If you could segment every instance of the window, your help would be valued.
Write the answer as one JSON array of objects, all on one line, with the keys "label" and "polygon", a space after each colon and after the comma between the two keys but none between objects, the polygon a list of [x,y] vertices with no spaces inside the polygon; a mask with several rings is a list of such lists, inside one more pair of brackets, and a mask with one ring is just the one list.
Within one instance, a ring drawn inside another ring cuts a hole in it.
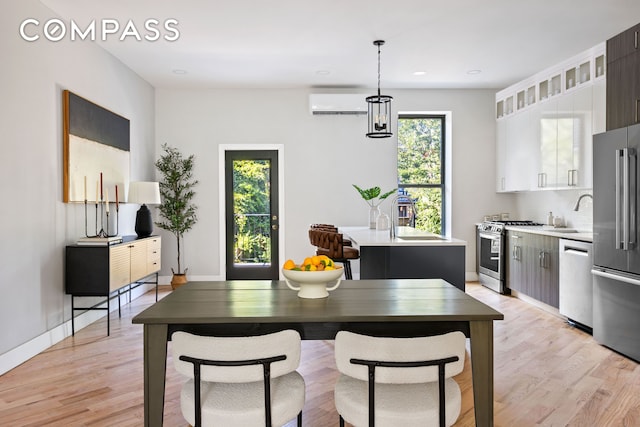
[{"label": "window", "polygon": [[[399,193],[407,197],[398,199],[399,210],[398,215],[399,225],[413,225],[417,228],[438,234],[445,234],[444,210],[445,182],[445,119],[445,115],[417,114],[400,114],[398,120],[398,162],[397,167]],[[415,204],[416,212],[415,218],[410,212],[411,203]]]}]

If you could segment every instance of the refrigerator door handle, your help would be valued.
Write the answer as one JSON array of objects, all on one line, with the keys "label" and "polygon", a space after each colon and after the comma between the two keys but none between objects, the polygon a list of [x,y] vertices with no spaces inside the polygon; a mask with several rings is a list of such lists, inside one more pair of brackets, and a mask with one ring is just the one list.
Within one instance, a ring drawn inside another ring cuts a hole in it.
[{"label": "refrigerator door handle", "polygon": [[623,226],[622,236],[623,240],[622,249],[628,252],[629,248],[629,243],[630,233],[629,229],[630,225],[629,217],[630,197],[630,183],[629,179],[630,175],[629,171],[630,161],[630,153],[628,147],[623,150],[623,175],[622,180],[623,184],[622,205],[623,212],[622,214]]},{"label": "refrigerator door handle", "polygon": [[614,247],[616,249],[622,249],[621,228],[620,220],[621,212],[621,179],[620,162],[623,155],[623,149],[617,149],[615,155],[616,153],[615,166],[615,229],[614,240],[615,238]]},{"label": "refrigerator door handle", "polygon": [[627,228],[629,235],[627,241],[629,250],[633,250],[636,248],[637,230],[637,151],[633,148],[629,148],[628,153],[627,162],[628,178],[626,182],[628,200],[629,204],[627,214]]},{"label": "refrigerator door handle", "polygon": [[640,286],[640,280],[635,279],[625,276],[614,274],[596,269],[591,270],[592,275],[601,277],[618,281],[624,282],[636,286]]}]

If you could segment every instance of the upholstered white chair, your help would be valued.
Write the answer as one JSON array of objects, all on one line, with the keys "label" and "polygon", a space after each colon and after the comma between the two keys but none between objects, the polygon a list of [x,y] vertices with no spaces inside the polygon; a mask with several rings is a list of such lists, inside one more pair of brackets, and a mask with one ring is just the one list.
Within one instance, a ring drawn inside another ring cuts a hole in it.
[{"label": "upholstered white chair", "polygon": [[260,336],[244,337],[206,337],[183,332],[175,332],[172,336],[172,352],[175,369],[190,379],[183,386],[181,394],[181,409],[184,417],[192,426],[232,426],[237,427],[280,426],[297,417],[299,427],[305,399],[305,381],[296,370],[299,365],[301,348],[300,334],[292,329],[279,332]]},{"label": "upholstered white chair", "polygon": [[341,374],[335,388],[335,404],[340,417],[340,426],[344,426],[344,420],[355,426],[401,427],[449,426],[455,423],[461,411],[461,394],[459,386],[452,377],[463,371],[465,354],[465,335],[459,331],[431,337],[405,338],[381,338],[340,331],[335,338],[335,355],[337,367]]}]

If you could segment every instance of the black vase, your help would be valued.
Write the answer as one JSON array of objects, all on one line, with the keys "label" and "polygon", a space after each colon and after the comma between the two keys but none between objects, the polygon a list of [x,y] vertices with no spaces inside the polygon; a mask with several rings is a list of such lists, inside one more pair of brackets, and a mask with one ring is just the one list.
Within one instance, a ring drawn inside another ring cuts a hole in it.
[{"label": "black vase", "polygon": [[153,230],[153,223],[151,213],[147,206],[144,203],[137,212],[135,226],[135,231],[139,238],[146,237],[150,236]]}]

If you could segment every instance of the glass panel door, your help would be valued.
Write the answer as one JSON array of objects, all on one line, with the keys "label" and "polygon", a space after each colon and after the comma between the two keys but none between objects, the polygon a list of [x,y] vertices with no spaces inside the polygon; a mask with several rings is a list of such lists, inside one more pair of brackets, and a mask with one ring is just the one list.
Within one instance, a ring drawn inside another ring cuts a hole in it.
[{"label": "glass panel door", "polygon": [[278,194],[277,151],[226,151],[225,156],[225,195],[226,249],[226,280],[245,280],[264,279],[277,280],[279,276],[278,243]]}]

